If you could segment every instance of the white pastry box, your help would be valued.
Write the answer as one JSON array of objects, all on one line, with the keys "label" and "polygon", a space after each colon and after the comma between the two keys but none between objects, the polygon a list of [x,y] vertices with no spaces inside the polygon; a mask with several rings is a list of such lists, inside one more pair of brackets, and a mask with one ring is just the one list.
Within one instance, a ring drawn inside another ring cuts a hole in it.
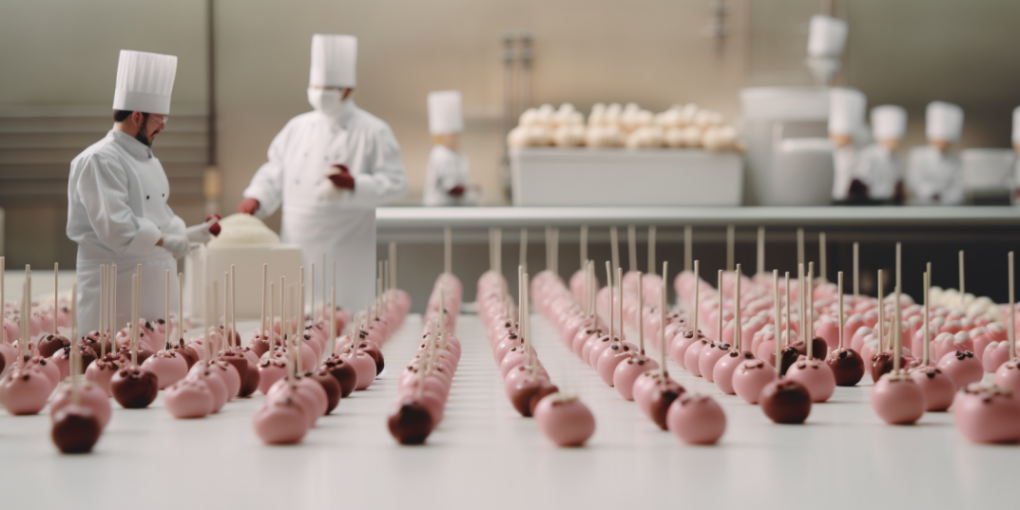
[{"label": "white pastry box", "polygon": [[716,152],[699,149],[667,149],[579,148],[511,148],[510,155],[513,202],[516,206],[736,206],[742,203],[743,174],[743,159],[741,154],[733,152]]},{"label": "white pastry box", "polygon": [[262,307],[262,284],[263,264],[268,264],[269,282],[277,282],[278,289],[281,276],[287,277],[288,286],[299,281],[299,271],[303,262],[301,249],[295,245],[273,244],[269,245],[234,245],[207,247],[203,246],[192,250],[186,258],[184,274],[185,314],[200,324],[205,315],[205,289],[214,281],[219,282],[217,304],[222,314],[224,273],[229,272],[231,265],[235,265],[236,284],[236,298],[235,309],[238,320],[260,319]]}]

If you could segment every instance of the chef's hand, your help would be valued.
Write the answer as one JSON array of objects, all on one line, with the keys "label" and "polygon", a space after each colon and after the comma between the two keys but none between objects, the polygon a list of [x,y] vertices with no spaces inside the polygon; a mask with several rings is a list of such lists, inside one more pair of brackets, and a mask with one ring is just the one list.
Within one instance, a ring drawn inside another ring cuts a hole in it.
[{"label": "chef's hand", "polygon": [[345,165],[339,164],[333,165],[333,167],[338,169],[338,173],[328,175],[328,177],[337,188],[350,190],[354,190],[355,186],[355,181],[349,170]]},{"label": "chef's hand", "polygon": [[185,230],[185,235],[188,240],[193,243],[204,244],[208,243],[215,235],[213,232],[214,226],[217,234],[219,232],[218,215],[212,215],[204,223],[190,227]]},{"label": "chef's hand", "polygon": [[190,242],[187,236],[170,234],[163,236],[157,244],[171,253],[176,260],[188,254],[190,250]]},{"label": "chef's hand", "polygon": [[240,202],[237,208],[237,212],[244,214],[254,215],[258,209],[260,205],[259,201],[254,198],[247,198]]},{"label": "chef's hand", "polygon": [[455,197],[460,197],[464,194],[466,190],[464,186],[458,184],[448,191],[448,195]]}]

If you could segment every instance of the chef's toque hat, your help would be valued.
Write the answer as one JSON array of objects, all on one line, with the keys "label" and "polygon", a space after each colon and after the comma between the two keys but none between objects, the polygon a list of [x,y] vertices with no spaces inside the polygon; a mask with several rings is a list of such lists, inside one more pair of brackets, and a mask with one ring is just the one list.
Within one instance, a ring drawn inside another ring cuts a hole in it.
[{"label": "chef's toque hat", "polygon": [[169,114],[171,99],[177,64],[177,56],[126,50],[120,51],[113,106],[113,110],[124,110],[165,115]]},{"label": "chef's toque hat", "polygon": [[311,62],[309,86],[354,88],[356,84],[357,37],[349,35],[314,34],[312,39],[311,54]]},{"label": "chef's toque hat", "polygon": [[863,93],[855,89],[845,88],[833,88],[830,92],[830,109],[828,127],[829,135],[851,135],[858,131],[863,125],[866,108],[866,98]]},{"label": "chef's toque hat", "polygon": [[933,101],[926,106],[926,137],[930,140],[944,140],[950,142],[955,142],[959,140],[961,134],[964,117],[963,109],[954,104],[938,101]]},{"label": "chef's toque hat", "polygon": [[429,130],[431,135],[437,135],[459,133],[463,131],[462,98],[460,91],[450,90],[448,91],[435,91],[429,93],[428,99]]},{"label": "chef's toque hat", "polygon": [[1020,107],[1016,107],[1013,112],[1013,121],[1012,138],[1013,145],[1020,144]]},{"label": "chef's toque hat", "polygon": [[873,137],[877,140],[898,139],[902,139],[905,133],[907,118],[907,114],[905,109],[896,105],[883,105],[871,109],[871,120]]},{"label": "chef's toque hat", "polygon": [[808,55],[812,57],[839,57],[843,51],[847,37],[848,27],[847,22],[843,20],[824,15],[813,15],[809,23]]}]

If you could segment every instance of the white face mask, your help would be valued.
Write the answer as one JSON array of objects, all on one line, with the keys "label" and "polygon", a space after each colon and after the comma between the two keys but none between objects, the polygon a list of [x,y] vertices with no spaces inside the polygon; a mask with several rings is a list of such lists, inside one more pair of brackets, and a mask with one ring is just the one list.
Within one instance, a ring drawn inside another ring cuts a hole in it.
[{"label": "white face mask", "polygon": [[309,104],[316,110],[329,116],[338,116],[343,107],[342,91],[336,89],[314,88],[308,88],[307,92]]}]

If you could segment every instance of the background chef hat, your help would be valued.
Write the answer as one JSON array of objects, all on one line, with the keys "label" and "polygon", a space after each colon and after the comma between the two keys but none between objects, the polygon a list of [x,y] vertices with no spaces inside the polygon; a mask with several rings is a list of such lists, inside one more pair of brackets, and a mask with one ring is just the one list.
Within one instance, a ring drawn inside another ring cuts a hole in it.
[{"label": "background chef hat", "polygon": [[842,53],[847,39],[848,25],[846,21],[824,15],[813,15],[809,23],[808,55],[812,57],[839,57]]},{"label": "background chef hat", "polygon": [[1020,107],[1014,108],[1013,115],[1012,141],[1013,145],[1020,144]]},{"label": "background chef hat", "polygon": [[961,107],[957,105],[939,101],[933,101],[926,106],[926,137],[930,140],[944,140],[950,142],[955,142],[959,140],[961,134],[964,117],[964,113]]},{"label": "background chef hat", "polygon": [[450,90],[448,91],[435,91],[429,93],[428,99],[429,130],[431,135],[437,135],[459,133],[463,131],[462,98],[460,91]]},{"label": "background chef hat", "polygon": [[126,50],[120,51],[113,106],[113,110],[124,110],[165,115],[169,114],[172,91],[176,73],[177,56]]},{"label": "background chef hat", "polygon": [[905,109],[896,105],[883,105],[871,109],[871,120],[873,136],[877,140],[898,139],[902,139],[905,134],[907,119],[907,113]]},{"label": "background chef hat", "polygon": [[357,37],[349,35],[314,34],[312,39],[311,54],[311,62],[309,86],[354,88],[356,84]]},{"label": "background chef hat", "polygon": [[833,88],[830,92],[830,109],[828,127],[829,135],[852,135],[860,130],[864,123],[867,99],[864,94],[858,90],[847,88]]}]

